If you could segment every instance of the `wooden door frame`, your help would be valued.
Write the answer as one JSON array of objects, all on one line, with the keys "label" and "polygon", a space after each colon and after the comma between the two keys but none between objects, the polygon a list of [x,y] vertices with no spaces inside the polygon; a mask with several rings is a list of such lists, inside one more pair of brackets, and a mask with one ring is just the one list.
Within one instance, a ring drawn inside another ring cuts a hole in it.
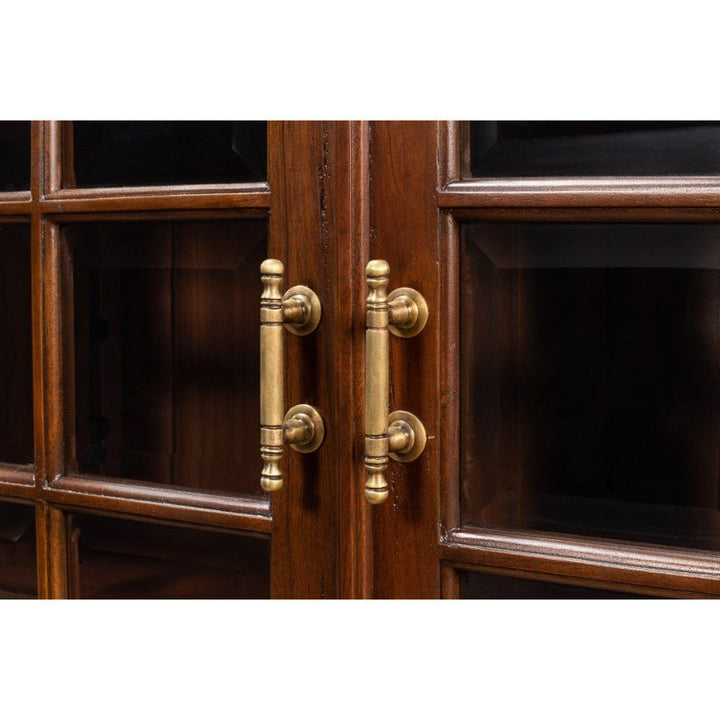
[{"label": "wooden door frame", "polygon": [[[133,519],[255,534],[271,537],[271,593],[273,597],[367,597],[364,576],[370,566],[364,507],[356,491],[356,464],[361,461],[360,406],[362,369],[357,362],[362,323],[359,289],[349,268],[363,266],[367,255],[368,123],[334,122],[269,122],[268,127],[268,181],[239,184],[88,189],[62,187],[62,174],[69,166],[62,146],[71,136],[65,123],[32,122],[30,192],[0,193],[0,221],[29,223],[31,232],[35,468],[0,465],[0,499],[25,501],[36,505],[39,597],[56,598],[68,597],[68,513],[82,511]],[[66,467],[69,437],[66,421],[72,396],[68,382],[67,314],[64,310],[62,222],[144,219],[150,215],[162,219],[267,218],[269,252],[285,262],[288,282],[304,282],[315,289],[323,301],[323,320],[318,331],[308,338],[287,340],[287,400],[311,402],[320,408],[326,421],[326,441],[315,457],[286,452],[288,477],[285,489],[273,497],[221,496],[107,478],[69,474]]]},{"label": "wooden door frame", "polygon": [[[715,553],[547,533],[536,533],[462,527],[460,520],[459,413],[459,302],[460,224],[477,220],[548,222],[552,221],[695,222],[716,221],[720,202],[720,181],[715,177],[654,177],[487,179],[467,179],[468,144],[463,122],[401,123],[371,123],[372,190],[372,256],[387,259],[392,269],[390,288],[399,285],[417,286],[430,306],[430,320],[414,355],[403,342],[391,346],[391,379],[396,406],[411,409],[424,421],[430,439],[425,453],[414,465],[392,467],[392,497],[385,505],[373,510],[374,595],[379,597],[452,598],[460,596],[459,573],[466,569],[653,595],[674,596],[716,596],[720,594],[720,560]],[[409,380],[402,368],[416,367],[421,352],[423,368]]]}]

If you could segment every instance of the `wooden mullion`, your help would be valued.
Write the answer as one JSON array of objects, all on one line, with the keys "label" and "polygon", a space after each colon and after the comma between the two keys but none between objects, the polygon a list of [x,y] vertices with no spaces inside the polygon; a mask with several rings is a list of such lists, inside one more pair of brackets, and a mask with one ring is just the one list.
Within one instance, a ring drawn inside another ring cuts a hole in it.
[{"label": "wooden mullion", "polygon": [[31,487],[35,487],[35,480],[36,470],[31,466],[23,466],[4,463],[0,463],[0,483],[11,485],[14,484]]},{"label": "wooden mullion", "polygon": [[165,210],[228,210],[239,209],[265,211],[270,205],[270,191],[267,183],[247,183],[227,186],[171,186],[120,188],[106,188],[93,190],[62,189],[49,193],[41,202],[41,207],[44,214],[101,213],[126,211],[145,212]]},{"label": "wooden mullion", "polygon": [[497,530],[456,529],[450,532],[441,543],[440,556],[444,561],[472,568],[477,571],[487,568],[549,574],[553,576],[623,584],[720,597],[720,560],[716,553],[612,541],[595,538],[582,538],[546,533],[516,532]]},{"label": "wooden mullion", "polygon": [[41,194],[44,174],[44,134],[42,122],[33,122],[31,132],[31,190],[33,198],[33,210],[31,218],[31,302],[32,336],[33,392],[35,472],[40,486],[46,477],[45,438],[45,413],[44,332],[44,304],[43,300],[44,273],[43,258],[44,252],[43,221],[37,202]]},{"label": "wooden mullion", "polygon": [[272,532],[273,523],[269,513],[269,504],[266,497],[199,493],[167,485],[126,481],[98,476],[66,476],[55,481],[42,495],[46,499],[69,506],[96,509],[106,507],[118,512],[164,518],[172,521],[204,523],[212,526],[242,529],[264,533]]},{"label": "wooden mullion", "polygon": [[[33,371],[34,383],[36,483],[36,497],[40,500],[49,480],[62,470],[62,446],[55,432],[61,412],[63,395],[59,386],[58,366],[60,309],[61,305],[58,263],[55,262],[59,235],[56,227],[45,220],[41,205],[42,198],[60,174],[54,123],[35,122],[32,131],[32,193],[33,197],[32,238]],[[41,598],[67,598],[67,579],[66,523],[64,513],[43,500],[36,503],[39,591]]]},{"label": "wooden mullion", "polygon": [[38,553],[37,559],[38,573],[38,594],[40,598],[49,599],[62,599],[68,597],[67,530],[67,517],[65,512],[44,502],[37,502],[36,507],[36,530]]},{"label": "wooden mullion", "polygon": [[66,420],[68,413],[67,402],[73,403],[72,395],[68,396],[64,368],[63,323],[73,323],[65,308],[62,279],[63,271],[63,255],[62,239],[59,227],[55,224],[48,221],[43,221],[44,227],[44,323],[43,351],[45,394],[44,415],[46,456],[45,461],[46,478],[49,482],[65,473]]},{"label": "wooden mullion", "polygon": [[68,522],[66,513],[61,509],[48,504],[47,511],[47,529],[49,550],[49,560],[47,569],[49,597],[55,599],[63,599],[68,597],[68,577],[69,573],[68,560]]},{"label": "wooden mullion", "polygon": [[681,207],[720,208],[720,180],[714,176],[643,176],[628,177],[561,177],[466,179],[450,182],[438,192],[438,205],[442,208],[525,208],[538,207],[581,208],[664,208]]},{"label": "wooden mullion", "polygon": [[52,562],[51,553],[51,546],[49,538],[47,515],[48,508],[46,503],[38,501],[35,505],[36,549],[36,558],[38,582],[38,598],[43,599],[51,598],[50,583],[50,566]]},{"label": "wooden mullion", "polygon": [[0,193],[0,217],[2,217],[4,222],[14,219],[14,216],[23,215],[27,216],[32,212],[33,206],[31,193],[22,191],[24,192]]},{"label": "wooden mullion", "polygon": [[36,499],[38,496],[38,491],[35,486],[34,477],[32,473],[23,473],[17,472],[14,477],[5,469],[3,475],[0,479],[0,499],[11,499],[15,498],[30,499]]},{"label": "wooden mullion", "polygon": [[60,143],[60,163],[58,163],[59,174],[56,178],[52,185],[52,192],[57,191],[64,186],[66,188],[76,188],[74,145],[74,123],[69,121],[60,123],[61,128],[59,133]]},{"label": "wooden mullion", "polygon": [[604,208],[534,207],[515,207],[509,208],[489,207],[446,208],[458,222],[481,222],[485,221],[510,222],[563,222],[567,223],[578,222],[592,223],[612,222],[635,223],[664,222],[698,222],[707,223],[720,222],[720,207],[610,207]]},{"label": "wooden mullion", "polygon": [[61,188],[63,172],[63,145],[64,123],[57,121],[48,121],[43,123],[43,135],[42,154],[44,166],[41,188],[41,199]]},{"label": "wooden mullion", "polygon": [[440,376],[441,380],[440,409],[441,416],[439,438],[441,447],[440,454],[440,475],[443,480],[440,487],[440,523],[443,532],[460,524],[461,472],[460,394],[461,382],[460,355],[461,346],[460,311],[461,300],[460,285],[460,227],[450,212],[442,212],[440,219],[439,228],[442,263],[440,293],[445,310],[440,328],[442,354],[440,358],[441,368]]},{"label": "wooden mullion", "polygon": [[460,578],[456,567],[444,561],[441,565],[441,599],[459,599],[460,595]]}]

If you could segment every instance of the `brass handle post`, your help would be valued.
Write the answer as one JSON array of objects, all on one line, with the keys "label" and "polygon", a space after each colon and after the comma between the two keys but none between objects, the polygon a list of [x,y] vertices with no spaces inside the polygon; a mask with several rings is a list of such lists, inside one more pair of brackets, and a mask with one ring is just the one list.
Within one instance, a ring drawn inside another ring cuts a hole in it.
[{"label": "brass handle post", "polygon": [[427,322],[428,306],[421,294],[410,288],[400,288],[387,295],[390,267],[385,260],[371,260],[366,267],[366,279],[369,289],[366,306],[365,369],[365,457],[366,479],[364,494],[366,500],[373,505],[383,503],[389,494],[386,476],[389,458],[407,463],[422,454],[426,443],[426,433],[421,421],[411,413],[399,410],[389,415],[389,332],[401,337],[411,337],[419,333]]},{"label": "brass handle post", "polygon": [[282,295],[280,289],[284,279],[284,266],[280,260],[267,259],[260,265],[262,286],[260,313],[260,451],[263,464],[261,474],[261,488],[268,492],[278,491],[283,485],[283,476],[281,466],[285,442],[298,452],[312,452],[320,446],[324,437],[324,423],[316,409],[308,405],[297,405],[284,414],[285,390],[284,384],[285,362],[285,329],[297,335],[304,335],[313,331],[319,323],[321,315],[321,305],[318,297],[311,289],[304,286],[295,286]]}]

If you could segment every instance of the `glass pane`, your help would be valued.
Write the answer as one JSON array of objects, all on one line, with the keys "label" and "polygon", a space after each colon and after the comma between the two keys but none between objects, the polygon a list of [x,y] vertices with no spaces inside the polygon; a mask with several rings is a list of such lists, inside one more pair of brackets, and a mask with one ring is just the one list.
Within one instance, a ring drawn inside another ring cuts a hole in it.
[{"label": "glass pane", "polygon": [[[186,184],[232,183],[263,180],[266,176],[267,123],[258,121],[176,122],[117,122],[75,121],[73,125],[72,141],[74,164],[74,176],[66,177],[64,185],[68,187],[136,186]],[[73,173],[73,168],[69,168],[65,174]]]},{"label": "glass pane", "polygon": [[462,516],[470,525],[553,531],[718,550],[720,539],[720,226],[705,224],[566,225],[550,224],[480,224],[464,227],[462,270]]},{"label": "glass pane", "polygon": [[470,156],[471,172],[474,177],[500,177],[630,175],[682,175],[717,174],[720,170],[720,122],[539,122],[535,121],[509,122],[470,121]]},{"label": "glass pane", "polygon": [[18,121],[0,121],[0,192],[17,191],[30,191],[30,175],[31,123]]},{"label": "glass pane", "polygon": [[24,598],[37,596],[36,545],[35,534],[35,514],[33,506],[2,502],[0,506],[0,598]]},{"label": "glass pane", "polygon": [[260,294],[259,265],[266,256],[266,223],[258,221],[211,221],[84,224],[66,228],[73,258],[74,298],[76,433],[76,465],[81,472],[235,493],[259,493],[259,300]]},{"label": "glass pane", "polygon": [[81,598],[108,599],[226,599],[268,598],[270,592],[269,539],[89,516],[74,516],[72,536],[75,549],[74,595]]},{"label": "glass pane", "polygon": [[2,331],[2,340],[0,344],[0,462],[31,466],[34,462],[32,348],[30,241],[30,230],[27,224],[0,224],[0,327]]},{"label": "glass pane", "polygon": [[461,572],[460,577],[460,599],[572,599],[576,600],[585,599],[642,599],[640,595],[602,589],[554,583],[532,579],[490,574],[467,572]]}]

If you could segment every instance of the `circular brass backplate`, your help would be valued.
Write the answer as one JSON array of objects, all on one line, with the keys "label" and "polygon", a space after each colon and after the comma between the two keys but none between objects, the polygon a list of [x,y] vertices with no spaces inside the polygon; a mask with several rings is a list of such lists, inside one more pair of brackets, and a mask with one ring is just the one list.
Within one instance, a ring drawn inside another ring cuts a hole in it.
[{"label": "circular brass backplate", "polygon": [[284,325],[288,331],[296,335],[306,335],[314,331],[320,323],[322,312],[321,303],[316,293],[311,289],[302,285],[298,285],[292,287],[285,292],[282,299],[283,302],[291,299],[296,296],[300,296],[310,310],[304,324],[284,323]]},{"label": "circular brass backplate", "polygon": [[324,439],[324,423],[319,413],[314,407],[304,404],[299,404],[289,409],[284,418],[285,422],[298,417],[303,420],[310,423],[313,429],[313,433],[311,439],[306,443],[291,443],[290,447],[298,452],[305,453],[309,453],[314,451],[319,448]]},{"label": "circular brass backplate", "polygon": [[417,306],[417,321],[408,327],[400,327],[390,324],[389,331],[393,334],[400,337],[412,337],[420,333],[427,323],[429,312],[427,303],[422,295],[417,291],[412,288],[402,287],[396,289],[389,293],[388,298],[388,303],[402,296],[406,296],[412,302]]},{"label": "circular brass backplate", "polygon": [[405,463],[410,462],[420,456],[426,447],[427,435],[423,423],[412,413],[405,411],[394,411],[388,415],[388,425],[390,426],[394,423],[405,423],[411,428],[414,435],[414,441],[412,446],[408,451],[400,453],[396,452],[389,452],[389,456],[394,460]]}]

